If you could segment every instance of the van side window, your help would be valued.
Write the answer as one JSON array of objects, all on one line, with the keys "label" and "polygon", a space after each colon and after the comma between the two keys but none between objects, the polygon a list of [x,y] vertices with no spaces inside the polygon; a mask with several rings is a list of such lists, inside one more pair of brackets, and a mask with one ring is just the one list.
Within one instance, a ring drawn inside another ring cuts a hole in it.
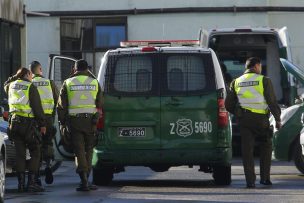
[{"label": "van side window", "polygon": [[151,91],[152,87],[152,61],[150,57],[146,56],[129,56],[127,57],[122,57],[118,58],[115,68],[114,75],[114,83],[113,85],[115,90],[121,92],[126,92],[130,93],[143,92]]},{"label": "van side window", "polygon": [[168,90],[171,91],[187,92],[191,91],[204,90],[207,84],[206,82],[207,80],[205,70],[206,69],[203,60],[202,56],[184,55],[179,56],[175,55],[176,56],[169,56],[167,60],[167,82]]}]

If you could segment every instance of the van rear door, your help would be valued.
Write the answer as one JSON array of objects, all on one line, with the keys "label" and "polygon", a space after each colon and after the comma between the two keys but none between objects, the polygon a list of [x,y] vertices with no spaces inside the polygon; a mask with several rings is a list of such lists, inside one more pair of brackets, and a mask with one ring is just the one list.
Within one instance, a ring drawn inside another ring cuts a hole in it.
[{"label": "van rear door", "polygon": [[[73,68],[76,61],[74,58],[57,55],[52,54],[50,55],[49,56],[49,61],[48,78],[54,81],[58,89],[60,90],[64,81],[65,80],[71,75],[72,71],[72,66]],[[65,158],[73,158],[73,152],[69,149],[65,148],[64,146],[60,145],[61,136],[60,135],[59,126],[57,125],[58,121],[58,119],[56,115],[55,121],[55,125],[57,128],[57,133],[54,140],[55,144],[56,150],[59,154],[60,155]]]},{"label": "van rear door", "polygon": [[199,38],[200,46],[203,47],[208,47],[209,41],[209,35],[208,31],[203,29],[204,30],[200,29],[199,34]]},{"label": "van rear door", "polygon": [[287,27],[282,27],[284,28],[281,28],[278,32],[282,45],[280,52],[280,57],[288,59],[290,61],[292,61],[292,57],[290,45],[290,40],[288,32]]},{"label": "van rear door", "polygon": [[104,132],[105,136],[105,145],[114,149],[120,150],[131,149],[160,149],[160,104],[158,78],[159,59],[157,59],[158,53],[128,53],[125,54],[121,53],[109,53],[105,73],[105,82],[104,89],[105,93],[104,102],[104,117],[105,127]]},{"label": "van rear door", "polygon": [[290,61],[283,58],[280,58],[280,61],[285,70],[292,75],[300,82],[304,85],[304,73],[303,69],[295,65],[291,62]]},{"label": "van rear door", "polygon": [[161,106],[161,147],[164,149],[205,149],[214,147],[217,136],[217,94],[216,90],[214,66],[212,60],[211,54],[207,52],[205,53],[170,53],[162,54],[162,71]]}]

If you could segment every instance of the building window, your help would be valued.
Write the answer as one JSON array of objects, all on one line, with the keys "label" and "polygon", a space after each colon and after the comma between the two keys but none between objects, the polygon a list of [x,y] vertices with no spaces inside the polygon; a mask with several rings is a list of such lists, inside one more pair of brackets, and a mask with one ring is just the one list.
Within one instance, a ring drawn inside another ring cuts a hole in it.
[{"label": "building window", "polygon": [[95,40],[95,47],[98,48],[104,49],[106,48],[119,47],[121,41],[125,41],[126,39],[126,30],[125,25],[102,25],[98,24],[96,25]]},{"label": "building window", "polygon": [[94,40],[95,49],[100,50],[106,50],[120,47],[120,42],[122,41],[126,41],[127,39],[127,19],[122,17],[123,18],[105,18],[95,19],[95,42]]},{"label": "building window", "polygon": [[79,59],[82,58],[86,59],[93,68],[93,72],[97,73],[100,64],[100,60],[101,54],[105,52],[109,49],[118,48],[120,45],[120,41],[123,41],[127,39],[127,17],[120,17],[118,18],[61,18],[60,22],[60,26],[61,54]]}]

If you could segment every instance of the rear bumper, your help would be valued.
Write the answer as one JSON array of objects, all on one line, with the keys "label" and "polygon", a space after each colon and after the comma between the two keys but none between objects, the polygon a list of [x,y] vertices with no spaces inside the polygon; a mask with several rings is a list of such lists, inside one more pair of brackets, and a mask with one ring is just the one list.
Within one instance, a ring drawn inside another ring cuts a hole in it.
[{"label": "rear bumper", "polygon": [[94,168],[98,168],[102,165],[111,165],[134,166],[146,166],[158,164],[166,165],[170,166],[187,165],[229,165],[231,164],[232,152],[231,148],[213,148],[215,149],[193,150],[134,150],[106,151],[94,149],[92,163]]}]

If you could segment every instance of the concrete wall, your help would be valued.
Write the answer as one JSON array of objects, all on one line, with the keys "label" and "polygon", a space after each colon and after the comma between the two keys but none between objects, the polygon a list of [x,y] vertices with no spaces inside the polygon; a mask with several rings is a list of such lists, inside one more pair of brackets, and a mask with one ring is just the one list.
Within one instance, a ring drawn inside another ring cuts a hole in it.
[{"label": "concrete wall", "polygon": [[288,32],[290,39],[291,49],[293,62],[303,67],[304,69],[304,41],[303,34],[304,30],[303,26],[300,25],[303,24],[299,21],[304,18],[304,13],[281,13],[277,12],[275,13],[271,13],[267,16],[269,16],[269,26],[272,27],[276,27],[278,28],[286,26],[288,28]]},{"label": "concrete wall", "polygon": [[27,21],[27,64],[34,60],[38,60],[44,68],[48,67],[48,55],[52,53],[53,54],[60,54],[60,25],[59,18],[55,17],[36,17],[34,18],[29,18]]},{"label": "concrete wall", "polygon": [[[244,26],[250,26],[257,27],[266,26],[279,28],[287,25],[290,35],[291,41],[292,55],[294,62],[304,67],[304,41],[302,37],[304,29],[301,25],[301,19],[304,19],[304,12],[298,13],[274,12],[255,12],[253,13],[190,13],[168,14],[142,15],[128,15],[128,40],[135,40],[162,39],[193,39],[197,38],[199,28],[209,29],[216,28]],[[239,6],[304,6],[304,1],[300,0],[291,0],[287,1],[283,0],[245,0],[241,1],[237,0],[155,0],[90,0],[85,1],[81,0],[24,0],[28,11],[50,11],[109,10],[152,8],[193,7],[204,7]],[[28,17],[28,33],[27,37],[28,41],[28,62],[33,59],[40,60],[43,66],[47,66],[47,57],[49,53],[59,53],[60,49],[60,42],[59,17]],[[102,53],[96,55],[95,60],[96,68],[100,63],[99,57]]]},{"label": "concrete wall", "polygon": [[172,14],[152,15],[132,16],[128,16],[128,32],[129,40],[135,40],[170,39],[198,39],[198,32],[200,28],[207,29],[207,30],[215,28],[242,26],[266,26],[268,23],[266,14],[262,13],[257,13],[253,19],[251,14],[241,13],[234,14],[230,13],[218,13],[215,20],[214,14],[210,13],[203,14],[201,13],[189,13],[187,14]]},{"label": "concrete wall", "polygon": [[135,8],[139,9],[144,8],[160,8],[183,7],[207,7],[236,6],[264,6],[268,5],[267,0],[203,0],[110,0],[112,1],[106,0],[50,0],[25,0],[26,4],[31,11],[55,11],[75,10],[73,11],[82,10],[110,10],[131,9]]}]

